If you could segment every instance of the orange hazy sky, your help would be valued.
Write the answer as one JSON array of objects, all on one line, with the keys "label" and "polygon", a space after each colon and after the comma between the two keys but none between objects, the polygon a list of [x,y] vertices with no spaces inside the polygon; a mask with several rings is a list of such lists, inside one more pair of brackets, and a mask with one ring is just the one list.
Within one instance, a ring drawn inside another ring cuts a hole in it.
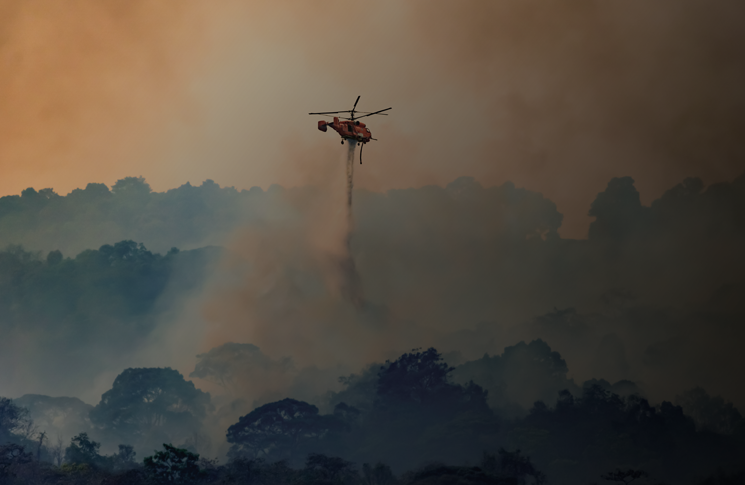
[{"label": "orange hazy sky", "polygon": [[319,133],[309,111],[347,110],[360,94],[360,109],[370,111],[393,106],[390,116],[370,119],[369,125],[378,141],[365,148],[365,164],[355,172],[357,187],[378,190],[447,183],[464,174],[488,186],[510,181],[548,196],[565,216],[563,236],[585,237],[589,204],[613,176],[632,175],[646,203],[687,176],[701,176],[707,184],[731,179],[745,171],[745,63],[744,3],[659,0],[655,2],[527,1],[517,2],[427,0],[362,2],[336,1],[314,2],[286,1],[152,2],[145,0],[9,0],[0,4],[0,195],[15,194],[28,187],[53,188],[61,195],[94,181],[111,185],[124,176],[144,176],[156,191],[208,180],[238,188],[300,185],[317,182],[319,160],[339,156],[341,147],[334,133]]}]

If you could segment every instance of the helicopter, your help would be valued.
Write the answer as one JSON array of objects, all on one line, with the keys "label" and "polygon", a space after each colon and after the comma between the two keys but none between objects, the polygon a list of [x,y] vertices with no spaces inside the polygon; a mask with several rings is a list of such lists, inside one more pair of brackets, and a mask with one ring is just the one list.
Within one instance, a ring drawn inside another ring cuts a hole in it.
[{"label": "helicopter", "polygon": [[[358,96],[351,110],[331,112],[323,112],[309,113],[309,115],[320,115],[330,117],[329,115],[334,115],[342,113],[350,113],[349,117],[345,117],[333,116],[333,122],[318,121],[318,129],[323,132],[326,132],[329,126],[337,132],[342,137],[341,144],[343,145],[345,139],[356,141],[361,143],[360,152],[360,164],[362,164],[362,149],[366,143],[372,140],[376,140],[364,123],[357,120],[361,118],[374,115],[382,115],[387,116],[387,113],[382,113],[393,108],[391,107],[374,112],[366,112],[356,111],[356,107],[361,96]],[[355,113],[363,113],[363,116],[355,116]]]}]

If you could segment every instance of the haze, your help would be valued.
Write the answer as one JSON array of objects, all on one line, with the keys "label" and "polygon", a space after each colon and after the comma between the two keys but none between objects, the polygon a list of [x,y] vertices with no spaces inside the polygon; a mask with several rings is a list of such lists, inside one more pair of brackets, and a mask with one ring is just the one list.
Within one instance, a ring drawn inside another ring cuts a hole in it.
[{"label": "haze", "polygon": [[631,175],[646,204],[686,176],[700,176],[707,184],[731,179],[742,171],[744,111],[743,34],[737,23],[744,7],[736,2],[665,1],[650,3],[548,2],[377,2],[374,7],[338,2],[304,4],[261,1],[153,5],[145,1],[74,2],[10,1],[1,7],[0,162],[4,174],[0,194],[13,194],[31,186],[66,193],[93,180],[111,185],[123,176],[144,175],[156,191],[209,179],[236,188],[306,185],[326,176],[317,160],[328,155],[334,137],[317,132],[310,111],[348,109],[359,94],[362,110],[394,106],[391,116],[370,120],[374,135],[382,141],[368,146],[368,164],[357,174],[357,187],[375,190],[445,184],[465,174],[488,186],[510,181],[553,199],[565,217],[560,231],[564,237],[586,237],[588,204],[612,176]]},{"label": "haze", "polygon": [[[144,457],[169,444],[222,462],[198,461],[202,483],[221,483],[260,472],[279,483],[315,483],[328,467],[347,470],[339,485],[360,483],[430,485],[454,474],[484,483],[541,483],[591,483],[616,468],[649,471],[649,483],[734,483],[745,476],[745,387],[745,326],[745,90],[745,4],[736,2],[480,1],[279,2],[270,0],[154,3],[146,0],[9,0],[0,4],[0,368],[0,436],[0,480],[32,480],[167,481]],[[374,137],[359,165],[359,146],[316,129],[319,117],[307,113],[350,109],[358,95],[362,112],[392,107],[385,115],[365,119]],[[291,428],[298,415],[316,431],[263,433],[264,412]]]}]

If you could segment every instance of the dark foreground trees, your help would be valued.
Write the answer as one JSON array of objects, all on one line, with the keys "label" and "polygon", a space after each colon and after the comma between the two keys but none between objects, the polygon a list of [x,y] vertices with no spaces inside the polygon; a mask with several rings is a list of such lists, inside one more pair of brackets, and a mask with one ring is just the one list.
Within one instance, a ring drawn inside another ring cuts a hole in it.
[{"label": "dark foreground trees", "polygon": [[154,447],[163,442],[183,442],[201,430],[201,423],[211,406],[209,394],[197,389],[191,381],[186,381],[178,371],[168,368],[130,368],[121,373],[114,381],[112,389],[103,394],[100,402],[90,413],[90,419],[101,431],[115,438],[120,442],[130,443],[139,447]]},{"label": "dark foreground trees", "polygon": [[[474,383],[459,385],[449,381],[451,369],[435,349],[416,350],[380,367],[373,382],[365,385],[372,405],[360,410],[342,401],[336,403],[333,414],[321,415],[316,406],[292,398],[263,405],[242,418],[228,429],[227,438],[232,445],[230,456],[250,459],[283,460],[295,465],[310,452],[335,454],[355,462],[365,462],[371,455],[391,464],[396,471],[403,471],[408,464],[432,460],[460,461],[479,454],[488,447],[489,435],[493,436],[498,424],[486,403],[486,392]],[[351,377],[345,382],[355,382]]]},{"label": "dark foreground trees", "polygon": [[379,367],[376,376],[349,377],[343,381],[348,389],[339,393],[334,399],[342,400],[349,396],[354,403],[361,399],[358,393],[367,393],[371,403],[351,425],[351,433],[342,436],[333,451],[358,462],[365,461],[370,455],[390,465],[400,473],[413,463],[442,460],[452,463],[461,463],[479,455],[486,449],[496,449],[495,437],[500,424],[487,405],[487,392],[470,381],[462,385],[451,383],[450,376],[452,369],[434,348],[425,350],[417,349]]},{"label": "dark foreground trees", "polygon": [[[745,458],[745,447],[733,437],[696,431],[693,420],[684,414],[682,409],[667,402],[655,407],[637,394],[624,398],[610,392],[599,384],[592,384],[585,387],[580,398],[563,391],[552,408],[538,401],[526,418],[512,422],[506,432],[509,442],[525,451],[539,467],[547,473],[553,483],[592,482],[602,476],[619,478],[627,470],[642,470],[658,481],[669,483],[687,483],[694,477],[704,477],[718,467],[726,467],[730,470]],[[620,464],[624,467],[609,474],[609,470],[615,470]]]},{"label": "dark foreground trees", "polygon": [[71,439],[71,443],[65,452],[65,462],[70,464],[85,465],[89,467],[96,468],[101,467],[106,465],[106,461],[104,457],[99,454],[100,444],[90,439],[86,433],[81,433]]},{"label": "dark foreground trees", "polygon": [[[222,466],[213,460],[200,459],[195,450],[169,440],[152,447],[159,450],[138,464],[133,446],[121,443],[118,453],[102,456],[99,444],[84,432],[74,436],[64,454],[64,463],[55,467],[38,459],[34,442],[3,449],[0,463],[5,483],[99,483],[304,484],[367,485],[484,484],[539,485],[547,480],[558,485],[595,482],[672,483],[693,484],[691,477],[706,477],[720,465],[723,472],[706,478],[708,484],[733,484],[745,455],[745,444],[738,433],[719,434],[707,429],[699,430],[681,408],[666,402],[656,407],[638,395],[620,396],[610,391],[614,387],[599,379],[586,382],[580,395],[561,390],[553,406],[537,401],[526,417],[499,420],[486,404],[487,393],[474,383],[455,384],[449,380],[451,369],[435,349],[416,350],[368,371],[364,378],[346,377],[348,389],[333,396],[334,413],[322,414],[315,405],[287,398],[260,407],[242,417],[228,429],[227,438],[232,445],[229,462]],[[172,369],[129,369],[121,374],[96,408],[94,432],[128,430],[129,436],[150,436],[174,424],[187,425],[209,410],[208,398]],[[24,412],[7,405],[5,430],[12,430]],[[348,396],[368,399],[369,406],[360,410],[339,399]]]},{"label": "dark foreground trees", "polygon": [[[0,249],[0,336],[0,356],[5,357],[2,364],[33,372],[34,380],[51,394],[62,396],[76,395],[84,391],[89,383],[108,371],[118,371],[129,365],[129,357],[155,329],[168,306],[162,304],[166,295],[187,295],[202,284],[206,273],[219,256],[220,249],[207,248],[190,251],[173,250],[163,255],[151,252],[140,243],[125,240],[83,251],[74,257],[65,257],[57,251],[47,255],[15,246]],[[19,342],[23,342],[23,352],[9,360]],[[41,362],[60,362],[54,366],[43,366]]]},{"label": "dark foreground trees", "polygon": [[15,405],[11,399],[0,397],[0,444],[4,444],[10,442],[22,442],[27,439],[32,427],[32,422],[29,416],[28,410],[22,407]]},{"label": "dark foreground trees", "polygon": [[197,479],[200,470],[198,465],[199,455],[186,450],[177,448],[169,444],[163,444],[164,451],[158,451],[155,455],[145,458],[144,463],[144,467],[148,475],[157,483],[169,484],[182,483],[192,483]]},{"label": "dark foreground trees", "polygon": [[343,422],[334,415],[320,415],[317,407],[304,402],[288,398],[281,401],[267,404],[256,409],[228,428],[227,441],[233,444],[229,455],[234,458],[243,457],[251,459],[262,458],[272,461],[285,460],[292,462],[303,456],[316,444],[330,433],[342,429]]}]

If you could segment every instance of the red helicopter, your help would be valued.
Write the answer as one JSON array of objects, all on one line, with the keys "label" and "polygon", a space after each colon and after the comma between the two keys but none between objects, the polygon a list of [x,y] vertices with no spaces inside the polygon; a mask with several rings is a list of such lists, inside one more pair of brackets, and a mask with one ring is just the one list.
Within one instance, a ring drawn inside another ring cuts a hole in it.
[{"label": "red helicopter", "polygon": [[[355,102],[352,110],[329,112],[308,113],[311,115],[322,115],[326,116],[343,113],[350,113],[350,117],[343,117],[333,116],[333,122],[318,121],[318,130],[325,132],[329,126],[337,132],[342,137],[341,144],[344,144],[345,139],[353,140],[361,143],[360,154],[360,165],[362,162],[362,149],[365,143],[376,139],[372,137],[371,133],[364,123],[357,121],[360,118],[375,115],[388,115],[382,113],[391,109],[391,107],[375,112],[357,112],[356,108],[360,95]],[[355,116],[355,113],[365,113],[361,116]],[[346,120],[348,121],[340,121],[340,119]]]}]

